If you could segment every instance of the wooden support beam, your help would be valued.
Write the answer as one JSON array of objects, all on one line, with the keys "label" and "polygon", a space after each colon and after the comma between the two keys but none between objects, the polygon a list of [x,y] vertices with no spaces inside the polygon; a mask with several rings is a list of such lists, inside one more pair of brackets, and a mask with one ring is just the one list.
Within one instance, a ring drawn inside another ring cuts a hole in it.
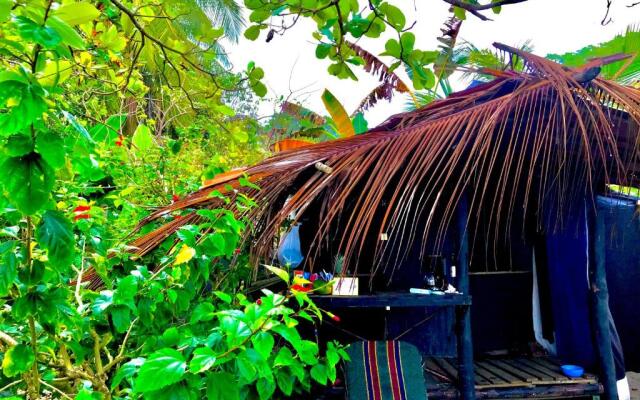
[{"label": "wooden support beam", "polygon": [[[470,314],[471,310],[470,306],[457,306],[456,311],[458,364],[459,390],[463,399],[468,400],[475,400],[475,395],[472,336],[471,331],[471,318]],[[458,281],[457,286],[458,291],[468,296],[469,292],[468,239],[467,228],[468,209],[466,198],[462,197],[459,204],[457,212],[457,226],[459,234],[459,252],[457,270]]]},{"label": "wooden support beam", "polygon": [[610,328],[609,314],[609,300],[605,264],[605,253],[606,249],[604,217],[602,211],[597,211],[596,215],[591,214],[591,218],[589,237],[590,252],[593,256],[590,263],[590,276],[592,308],[591,308],[600,367],[600,380],[604,388],[604,397],[609,400],[617,400],[618,396]]}]

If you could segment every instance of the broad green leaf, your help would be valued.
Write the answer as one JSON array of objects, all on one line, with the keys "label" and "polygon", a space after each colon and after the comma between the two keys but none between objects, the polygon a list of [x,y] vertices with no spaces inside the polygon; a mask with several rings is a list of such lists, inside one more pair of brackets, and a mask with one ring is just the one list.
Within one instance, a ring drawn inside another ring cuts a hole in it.
[{"label": "broad green leaf", "polygon": [[2,370],[4,375],[8,377],[16,376],[29,370],[35,360],[34,354],[31,348],[23,344],[17,344],[9,349],[4,355],[4,358],[2,362]]},{"label": "broad green leaf", "polygon": [[37,153],[31,153],[21,157],[13,157],[5,159],[0,165],[0,183],[7,194],[10,194],[10,199],[13,205],[24,214],[31,215],[35,213],[43,207],[49,198],[50,192],[53,187],[55,177],[52,169],[44,159]]},{"label": "broad green leaf", "polygon": [[233,316],[223,316],[220,321],[220,327],[222,331],[226,336],[227,345],[231,347],[242,343],[252,334],[251,330],[248,325],[244,322]]},{"label": "broad green leaf", "polygon": [[68,267],[73,260],[75,242],[72,225],[66,217],[59,212],[48,210],[43,214],[41,222],[36,231],[36,237],[40,246],[47,250],[47,254],[50,264],[59,269]]},{"label": "broad green leaf", "polygon": [[456,7],[454,5],[454,14],[457,19],[461,20],[465,20],[466,18],[466,10],[462,9],[464,8]]},{"label": "broad green leaf", "polygon": [[6,154],[13,157],[23,156],[32,152],[34,148],[34,144],[32,139],[30,135],[22,134],[15,134],[7,137],[5,146],[4,147]]},{"label": "broad green leaf", "polygon": [[364,117],[363,113],[361,112],[356,114],[352,121],[355,133],[360,134],[366,132],[368,129],[368,123]]},{"label": "broad green leaf", "polygon": [[271,399],[274,393],[276,388],[276,384],[272,376],[269,378],[260,378],[257,383],[256,387],[259,395],[260,400],[264,400]]},{"label": "broad green leaf", "polygon": [[317,45],[315,52],[316,57],[320,59],[322,59],[326,58],[330,51],[332,47],[331,44],[325,43],[321,43]]},{"label": "broad green leaf", "polygon": [[18,32],[22,38],[28,41],[32,41],[40,45],[45,48],[52,49],[57,47],[61,43],[62,39],[58,33],[52,28],[48,26],[42,26],[26,16],[20,16],[13,18],[18,28]]},{"label": "broad green leaf", "polygon": [[145,152],[154,146],[153,134],[152,136],[150,129],[145,125],[141,123],[136,129],[132,138],[132,142],[136,149],[141,153]]},{"label": "broad green leaf", "polygon": [[10,17],[10,13],[12,8],[14,4],[14,0],[0,0],[0,23],[8,21]]},{"label": "broad green leaf", "polygon": [[240,400],[239,386],[235,377],[229,373],[225,372],[210,373],[207,378],[207,400]]},{"label": "broad green leaf", "polygon": [[395,27],[399,31],[403,29],[405,25],[406,21],[406,17],[399,8],[394,6],[387,3],[383,3],[379,8],[382,13],[386,15],[388,23]]},{"label": "broad green leaf", "polygon": [[92,137],[97,141],[103,141],[111,145],[117,140],[120,133],[125,123],[127,118],[127,114],[117,114],[111,116],[107,119],[105,123],[100,123],[91,128],[89,131]]},{"label": "broad green leaf", "polygon": [[314,380],[322,385],[326,385],[328,376],[327,375],[327,369],[325,365],[319,363],[312,367],[310,371],[310,375]]},{"label": "broad green leaf", "polygon": [[121,305],[117,305],[110,308],[111,319],[113,323],[116,333],[122,333],[126,332],[130,325],[132,320],[131,313],[130,309],[126,307]]},{"label": "broad green leaf", "polygon": [[50,166],[56,169],[62,167],[65,163],[65,153],[64,140],[57,133],[50,131],[39,132],[37,136],[35,146],[36,150]]},{"label": "broad green leaf", "polygon": [[325,89],[322,95],[322,100],[327,111],[330,115],[334,122],[338,131],[342,137],[349,137],[355,135],[355,131],[350,119],[343,106],[329,90]]},{"label": "broad green leaf", "polygon": [[0,263],[0,296],[6,296],[9,292],[9,291],[15,280],[17,275],[18,261],[16,256],[13,251],[9,251],[2,255]]},{"label": "broad green leaf", "polygon": [[285,347],[281,347],[273,363],[274,367],[283,366],[287,366],[291,365],[294,360],[294,358],[293,354],[289,348]]},{"label": "broad green leaf", "polygon": [[121,383],[123,379],[127,378],[131,378],[138,370],[141,365],[145,362],[145,358],[134,358],[120,367],[113,378],[111,382],[111,387],[112,389],[116,387]]},{"label": "broad green leaf", "polygon": [[38,74],[38,82],[44,87],[53,87],[62,83],[70,77],[72,73],[72,66],[71,62],[64,60],[55,61],[51,60],[46,60],[44,67]]},{"label": "broad green leaf", "polygon": [[231,304],[232,300],[231,294],[230,296],[229,294],[219,291],[214,291],[213,294],[215,295],[226,304]]},{"label": "broad green leaf", "polygon": [[210,303],[201,303],[197,305],[192,313],[190,320],[191,324],[193,324],[202,321],[208,321],[212,320],[215,315],[214,310],[215,312],[214,306]]},{"label": "broad green leaf", "polygon": [[288,284],[289,282],[289,273],[283,269],[276,267],[268,265],[263,265],[265,268],[277,276]]},{"label": "broad green leaf", "polygon": [[162,339],[165,346],[173,346],[177,345],[180,340],[180,335],[178,330],[177,327],[171,327],[164,331],[162,335]]},{"label": "broad green leaf", "polygon": [[125,49],[127,43],[125,38],[121,32],[117,29],[115,25],[111,25],[107,30],[98,36],[99,39],[103,47],[113,52],[119,52]]},{"label": "broad green leaf", "polygon": [[186,370],[187,365],[181,353],[173,349],[165,348],[152,353],[140,368],[138,375],[135,381],[134,387],[136,392],[147,392],[157,390],[182,380]]},{"label": "broad green leaf", "polygon": [[252,342],[256,351],[264,358],[267,359],[270,355],[273,349],[275,341],[272,335],[268,332],[261,331],[256,334],[252,337]]},{"label": "broad green leaf", "polygon": [[216,355],[213,350],[207,347],[203,347],[196,349],[193,353],[193,357],[189,364],[189,370],[194,373],[200,373],[205,371],[211,368],[215,363],[216,359]]},{"label": "broad green leaf", "polygon": [[247,357],[243,352],[242,354],[236,357],[236,364],[241,377],[248,382],[253,382],[257,378],[258,372],[257,367],[252,360]]},{"label": "broad green leaf", "polygon": [[280,389],[286,396],[290,396],[292,394],[294,385],[296,380],[296,377],[288,373],[281,369],[276,370],[276,380],[277,384]]},{"label": "broad green leaf", "polygon": [[262,82],[258,81],[251,85],[252,89],[256,95],[260,97],[264,97],[267,93],[267,88]]},{"label": "broad green leaf", "polygon": [[247,29],[244,33],[245,38],[246,38],[253,41],[257,39],[260,33],[260,25],[253,25],[248,28]]},{"label": "broad green leaf", "polygon": [[53,15],[48,18],[46,24],[49,27],[55,30],[62,39],[63,43],[75,49],[81,50],[85,50],[85,41],[72,26],[57,16]]},{"label": "broad green leaf", "polygon": [[66,2],[51,14],[57,17],[69,25],[73,26],[93,21],[100,15],[100,11],[93,5],[90,2],[84,1],[78,2]]}]

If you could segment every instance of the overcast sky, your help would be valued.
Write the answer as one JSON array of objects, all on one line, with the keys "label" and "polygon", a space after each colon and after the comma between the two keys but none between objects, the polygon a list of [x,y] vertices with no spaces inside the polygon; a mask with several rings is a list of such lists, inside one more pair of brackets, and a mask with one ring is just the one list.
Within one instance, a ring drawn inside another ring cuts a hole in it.
[{"label": "overcast sky", "polygon": [[[625,7],[633,0],[614,0],[610,14],[612,20],[606,27],[599,24],[604,16],[606,0],[530,0],[524,3],[505,6],[499,15],[487,14],[494,21],[481,21],[469,14],[462,26],[460,38],[471,42],[480,48],[488,47],[495,41],[516,46],[530,39],[536,53],[543,56],[549,53],[563,53],[608,40],[622,32],[630,25],[640,23],[640,5],[634,8]],[[255,43],[242,38],[240,44],[228,47],[230,60],[238,70],[245,68],[249,61],[253,61],[265,71],[265,82],[269,90],[268,98],[272,99],[282,96],[298,101],[315,111],[326,115],[320,97],[324,88],[328,88],[344,105],[349,113],[355,109],[360,102],[377,84],[377,80],[357,68],[358,81],[337,79],[327,73],[328,61],[315,59],[315,47],[311,34],[315,24],[303,20],[283,36],[277,36],[269,43],[264,42],[264,33]],[[408,24],[417,21],[413,31],[417,37],[416,48],[431,50],[436,48],[440,29],[448,15],[448,5],[440,0],[393,0],[393,4],[401,6],[407,17]],[[404,96],[396,96],[392,102],[381,102],[365,114],[371,128],[391,115],[402,111],[407,100]],[[376,55],[384,49],[384,40],[363,40],[358,44]],[[260,115],[272,114],[273,102],[265,101],[260,108]],[[467,82],[454,82],[456,90],[463,89]]]}]

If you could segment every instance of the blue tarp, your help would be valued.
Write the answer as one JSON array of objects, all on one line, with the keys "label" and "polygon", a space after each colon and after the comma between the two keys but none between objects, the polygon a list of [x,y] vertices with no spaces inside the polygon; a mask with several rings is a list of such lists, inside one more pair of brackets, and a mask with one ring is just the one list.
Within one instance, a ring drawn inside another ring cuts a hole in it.
[{"label": "blue tarp", "polygon": [[606,250],[605,254],[611,313],[615,321],[622,345],[627,366],[631,370],[639,370],[640,364],[640,293],[640,220],[636,210],[636,200],[616,197],[600,197],[598,201],[598,208],[604,215],[606,234]]},{"label": "blue tarp", "polygon": [[[564,362],[581,365],[591,369],[597,366],[597,353],[595,347],[590,310],[589,277],[588,273],[590,260],[589,253],[589,240],[586,211],[583,209],[565,217],[563,230],[546,236],[548,265],[557,356]],[[617,203],[611,199],[599,196],[597,200],[597,212],[603,212],[609,216],[605,225],[605,236],[609,238],[611,232],[622,228],[622,221],[611,217]],[[623,378],[625,369],[622,348],[614,320],[610,313],[610,324],[617,379]],[[625,258],[608,250],[606,258],[606,267],[608,271],[609,290],[612,299],[619,297],[619,282],[609,279],[610,271],[619,263],[625,262]],[[637,251],[629,251],[627,257],[634,257],[638,263]],[[625,299],[628,308],[632,304],[639,304]],[[640,235],[636,244],[640,243]]]}]

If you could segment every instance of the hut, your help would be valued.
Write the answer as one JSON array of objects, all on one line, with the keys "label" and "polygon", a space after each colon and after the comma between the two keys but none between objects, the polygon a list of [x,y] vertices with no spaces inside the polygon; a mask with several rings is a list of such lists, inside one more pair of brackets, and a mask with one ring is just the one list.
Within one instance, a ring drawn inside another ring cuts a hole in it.
[{"label": "hut", "polygon": [[[234,196],[241,193],[251,196],[259,206],[248,210],[234,210],[255,224],[247,238],[256,260],[273,260],[283,225],[299,225],[304,269],[312,271],[334,269],[337,256],[343,273],[360,277],[364,295],[315,297],[322,307],[378,309],[387,322],[379,331],[396,337],[415,326],[408,339],[422,349],[429,397],[437,398],[558,397],[603,395],[610,399],[618,398],[617,383],[622,356],[615,324],[630,326],[611,317],[609,291],[626,319],[637,313],[638,297],[618,271],[606,267],[638,265],[638,234],[633,222],[636,201],[610,196],[608,185],[632,186],[637,179],[640,121],[640,90],[597,77],[603,65],[623,59],[619,56],[597,59],[575,70],[504,45],[496,44],[512,61],[521,60],[525,70],[485,70],[493,79],[417,110],[397,115],[365,134],[285,151],[257,164],[220,175],[194,193],[146,217],[141,226],[161,219],[168,213],[181,212],[183,216],[134,241],[140,255],[150,251],[184,225],[198,222],[197,208],[231,207],[210,194],[215,190]],[[437,260],[438,265],[448,265],[444,277],[455,289],[450,294],[412,295],[408,288],[421,286],[425,266]],[[526,347],[531,342],[556,354],[563,363],[579,363],[595,374],[572,380],[561,375],[554,359],[533,357],[539,350]],[[244,177],[259,187],[240,185],[237,178]],[[623,344],[632,346],[629,334],[620,332]],[[358,325],[373,333],[374,322]],[[625,250],[614,244],[624,236]]]}]

